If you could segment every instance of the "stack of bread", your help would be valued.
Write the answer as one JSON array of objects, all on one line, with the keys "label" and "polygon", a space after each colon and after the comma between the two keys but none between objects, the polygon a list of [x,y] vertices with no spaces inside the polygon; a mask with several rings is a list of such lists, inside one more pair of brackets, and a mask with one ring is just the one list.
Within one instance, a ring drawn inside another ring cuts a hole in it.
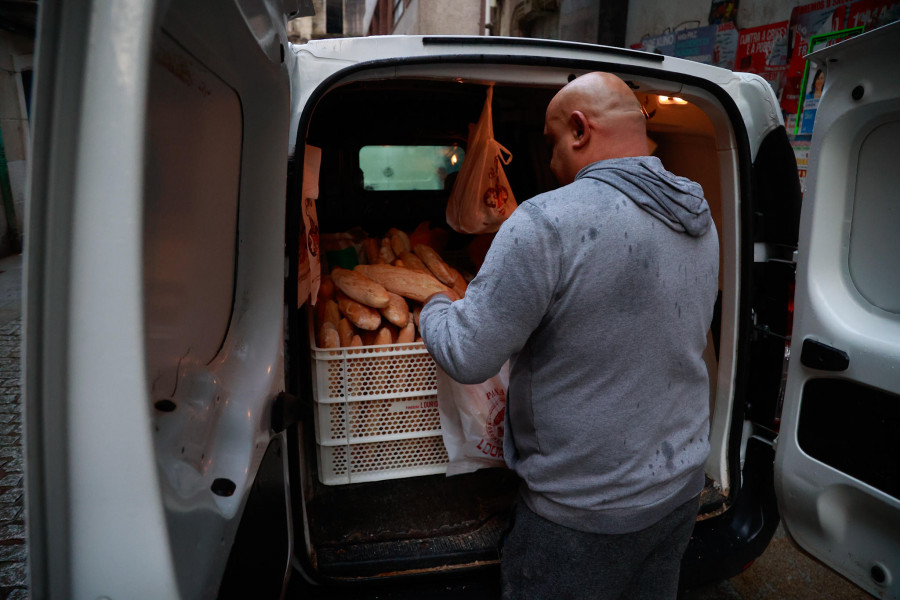
[{"label": "stack of bread", "polygon": [[317,345],[322,348],[356,347],[422,341],[418,331],[418,315],[425,300],[434,293],[452,291],[461,298],[465,294],[467,282],[458,271],[446,263],[432,247],[421,243],[411,244],[409,236],[401,230],[393,228],[381,239],[369,237],[362,241],[366,264],[359,264],[352,270],[336,267],[322,280],[316,304],[317,322]]}]

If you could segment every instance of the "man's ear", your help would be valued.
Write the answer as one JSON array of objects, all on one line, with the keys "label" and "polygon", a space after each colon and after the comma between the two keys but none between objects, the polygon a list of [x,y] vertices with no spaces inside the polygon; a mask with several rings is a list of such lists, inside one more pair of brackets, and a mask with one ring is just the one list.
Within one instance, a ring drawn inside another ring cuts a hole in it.
[{"label": "man's ear", "polygon": [[582,112],[577,110],[572,112],[570,120],[570,127],[574,139],[572,144],[572,148],[579,149],[586,146],[590,137],[591,133],[590,125],[588,120]]}]

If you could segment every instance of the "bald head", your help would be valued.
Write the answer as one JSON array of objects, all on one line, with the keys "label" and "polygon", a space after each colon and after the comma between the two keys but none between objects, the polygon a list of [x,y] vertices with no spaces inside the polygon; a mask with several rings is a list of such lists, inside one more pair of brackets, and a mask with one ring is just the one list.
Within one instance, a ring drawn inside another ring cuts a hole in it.
[{"label": "bald head", "polygon": [[596,161],[629,156],[640,156],[648,154],[645,119],[639,101],[625,82],[610,73],[593,72],[575,79],[560,90],[548,105],[545,124],[545,135],[554,148],[550,167],[561,184],[570,183],[580,169]]}]

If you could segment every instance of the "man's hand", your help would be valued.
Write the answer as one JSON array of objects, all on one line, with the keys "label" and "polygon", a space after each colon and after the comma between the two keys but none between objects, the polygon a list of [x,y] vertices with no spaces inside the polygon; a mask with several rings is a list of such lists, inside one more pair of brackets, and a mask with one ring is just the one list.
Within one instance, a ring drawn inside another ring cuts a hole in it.
[{"label": "man's hand", "polygon": [[431,300],[437,296],[441,295],[445,296],[451,300],[451,302],[461,299],[452,289],[447,289],[449,290],[438,292],[432,294],[425,300],[424,304],[427,305]]}]

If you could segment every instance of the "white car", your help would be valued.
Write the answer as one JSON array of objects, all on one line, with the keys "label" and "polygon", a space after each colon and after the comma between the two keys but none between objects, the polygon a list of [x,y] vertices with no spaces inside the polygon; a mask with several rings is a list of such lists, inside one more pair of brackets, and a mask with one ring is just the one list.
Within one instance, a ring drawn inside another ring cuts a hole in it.
[{"label": "white car", "polygon": [[[354,231],[381,237],[391,226],[410,232],[423,222],[442,230],[451,171],[436,155],[463,157],[469,124],[478,119],[488,85],[493,85],[494,130],[514,157],[506,171],[518,201],[554,187],[541,134],[546,103],[570,78],[596,69],[616,73],[628,82],[647,109],[649,136],[665,166],[704,185],[721,239],[720,297],[706,358],[711,377],[711,445],[703,507],[683,565],[683,587],[732,576],[763,552],[781,516],[791,536],[814,556],[880,598],[900,597],[900,494],[896,429],[900,415],[900,243],[894,146],[900,137],[900,28],[893,25],[824,50],[814,57],[828,72],[818,113],[802,217],[796,165],[773,91],[761,77],[633,50],[530,39],[434,37],[380,37],[287,43],[285,1],[207,2],[41,2],[26,258],[25,376],[26,470],[30,589],[33,598],[489,597],[495,593],[498,547],[517,482],[501,468],[448,477],[431,381],[434,364],[419,345],[322,352],[311,331],[309,247],[317,247],[310,214],[315,207],[322,251],[337,262]],[[474,237],[447,233],[446,257],[466,269]],[[413,369],[422,385],[397,388]],[[417,178],[414,161],[439,171]],[[365,389],[348,383],[362,369]]]}]

